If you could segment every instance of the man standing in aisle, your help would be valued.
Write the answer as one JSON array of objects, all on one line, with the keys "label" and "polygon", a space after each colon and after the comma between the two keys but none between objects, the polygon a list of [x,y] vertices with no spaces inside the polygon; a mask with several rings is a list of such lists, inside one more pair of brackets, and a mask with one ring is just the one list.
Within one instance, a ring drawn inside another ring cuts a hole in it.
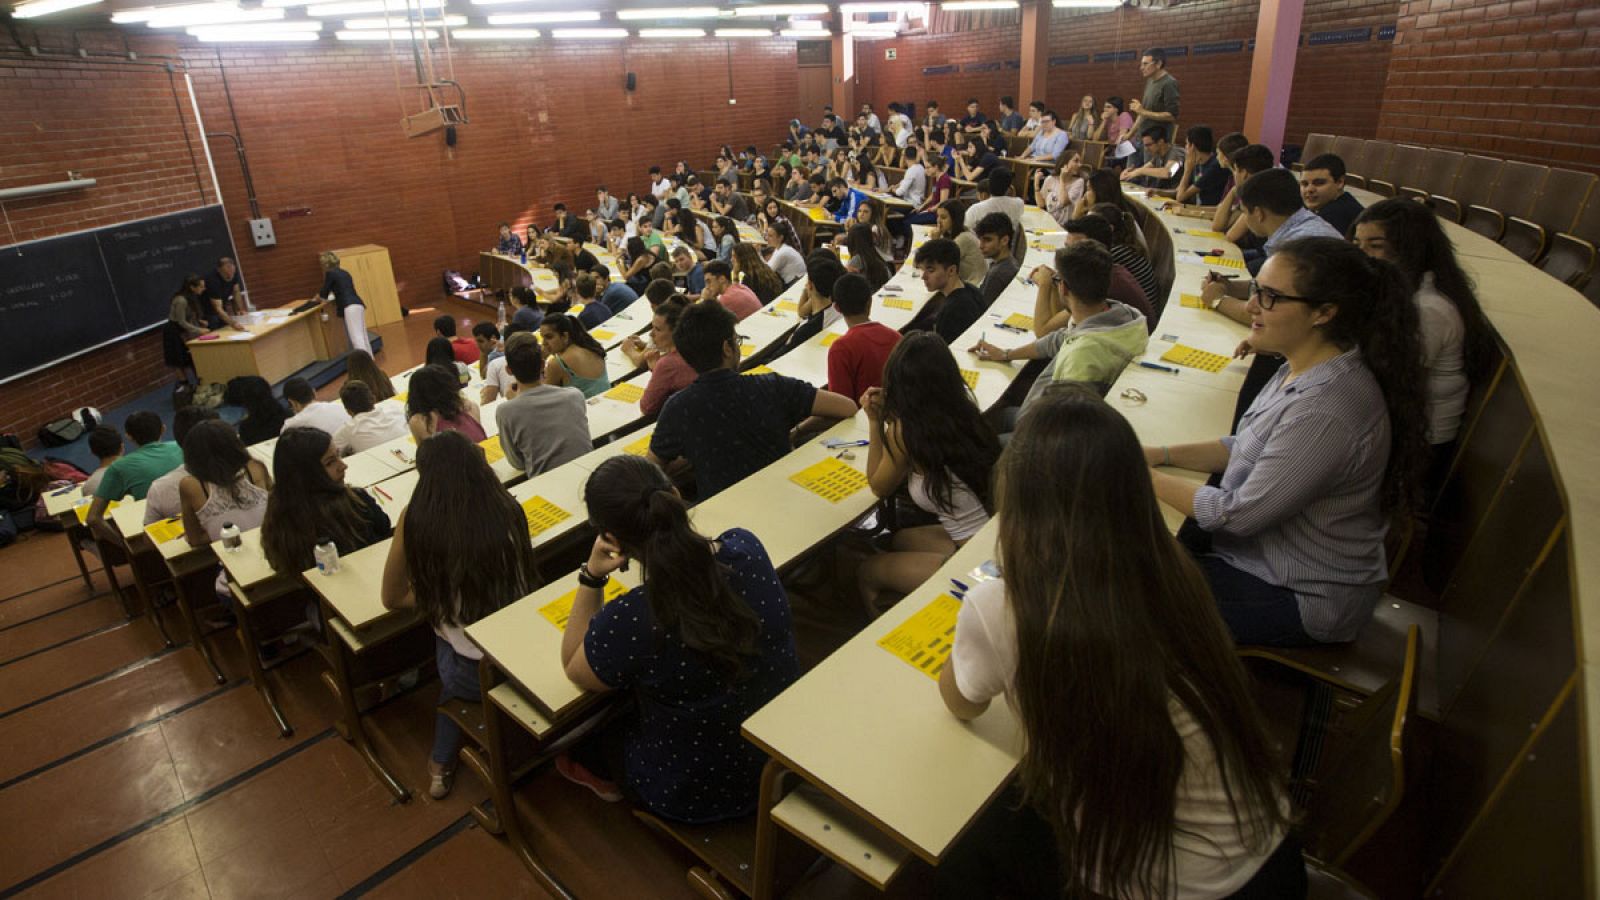
[{"label": "man standing in aisle", "polygon": [[[1141,99],[1129,101],[1129,108],[1136,116],[1131,135],[1143,135],[1149,126],[1160,124],[1171,128],[1175,125],[1179,112],[1179,87],[1177,81],[1166,69],[1166,52],[1160,48],[1150,48],[1141,56],[1139,66],[1141,74],[1146,80]],[[1139,165],[1143,160],[1129,160],[1129,166]]]}]

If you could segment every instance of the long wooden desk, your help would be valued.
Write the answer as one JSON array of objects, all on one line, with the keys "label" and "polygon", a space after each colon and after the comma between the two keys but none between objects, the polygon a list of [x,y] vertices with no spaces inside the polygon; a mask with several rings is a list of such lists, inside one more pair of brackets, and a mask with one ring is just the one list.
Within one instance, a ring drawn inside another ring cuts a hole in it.
[{"label": "long wooden desk", "polygon": [[246,331],[224,328],[203,339],[196,338],[187,342],[198,376],[205,382],[225,383],[236,376],[257,375],[272,383],[282,381],[312,362],[331,359],[347,351],[348,343],[342,320],[334,315],[332,302],[322,301],[318,305],[299,313],[290,312],[298,303],[254,314],[255,321],[246,323]]}]

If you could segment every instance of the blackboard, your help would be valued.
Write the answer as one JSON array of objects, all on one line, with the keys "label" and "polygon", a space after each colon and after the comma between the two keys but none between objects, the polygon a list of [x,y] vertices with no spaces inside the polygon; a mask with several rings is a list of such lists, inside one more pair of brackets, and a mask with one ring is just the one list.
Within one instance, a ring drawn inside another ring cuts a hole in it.
[{"label": "blackboard", "polygon": [[204,274],[213,269],[219,256],[235,254],[221,206],[213,206],[0,248],[0,382],[164,322],[171,298],[187,273]]}]

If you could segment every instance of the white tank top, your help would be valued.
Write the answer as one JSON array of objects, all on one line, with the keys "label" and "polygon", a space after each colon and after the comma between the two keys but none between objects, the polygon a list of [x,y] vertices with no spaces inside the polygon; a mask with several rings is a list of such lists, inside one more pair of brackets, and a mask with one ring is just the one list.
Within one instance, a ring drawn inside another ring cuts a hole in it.
[{"label": "white tank top", "polygon": [[252,482],[246,473],[241,473],[238,481],[232,490],[221,486],[208,484],[204,485],[208,496],[205,504],[195,513],[211,540],[218,540],[225,523],[232,523],[242,532],[257,528],[261,525],[266,510],[268,491]]},{"label": "white tank top", "polygon": [[988,522],[989,516],[979,499],[960,479],[954,477],[951,492],[952,510],[941,509],[930,494],[923,476],[913,470],[909,479],[908,490],[913,501],[920,509],[937,516],[952,540],[958,543],[965,541],[978,531]]}]

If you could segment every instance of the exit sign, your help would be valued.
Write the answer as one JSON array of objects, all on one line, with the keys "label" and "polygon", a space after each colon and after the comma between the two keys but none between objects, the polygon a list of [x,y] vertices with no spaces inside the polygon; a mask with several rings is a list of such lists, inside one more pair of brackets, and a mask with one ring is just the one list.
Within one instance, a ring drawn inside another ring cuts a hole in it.
[{"label": "exit sign", "polygon": [[889,48],[885,50],[885,60],[895,60],[897,57],[897,50],[894,48]]}]

